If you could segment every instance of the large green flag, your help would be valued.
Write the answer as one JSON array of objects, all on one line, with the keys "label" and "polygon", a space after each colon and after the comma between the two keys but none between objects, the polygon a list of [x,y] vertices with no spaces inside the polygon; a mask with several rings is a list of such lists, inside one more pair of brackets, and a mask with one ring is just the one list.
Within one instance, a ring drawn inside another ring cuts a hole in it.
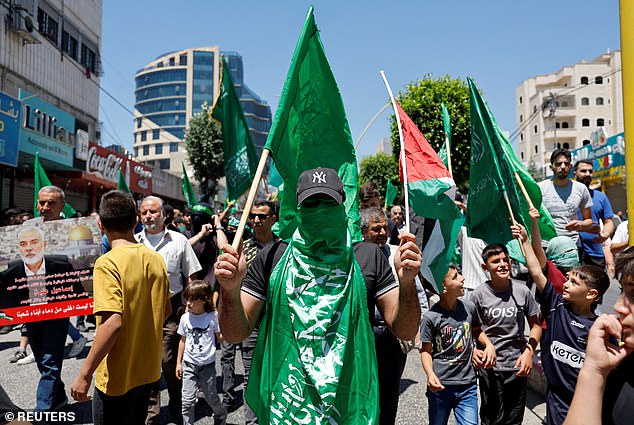
[{"label": "large green flag", "polygon": [[449,169],[449,159],[448,152],[450,152],[451,146],[451,135],[452,137],[451,128],[451,123],[449,114],[447,109],[444,103],[441,103],[443,123],[444,130],[445,140],[438,153],[438,155],[445,166]]},{"label": "large green flag", "polygon": [[223,136],[224,167],[227,186],[227,198],[236,199],[243,195],[249,189],[257,167],[258,159],[252,140],[250,131],[245,118],[231,78],[229,68],[223,57],[222,62],[220,90],[219,95],[212,109],[211,114],[213,118],[221,123]]},{"label": "large green flag", "polygon": [[362,240],[359,224],[357,192],[358,188],[357,165],[353,142],[342,99],[322,45],[311,7],[292,59],[274,121],[267,140],[265,148],[270,150],[275,162],[276,167],[284,182],[284,189],[281,196],[278,233],[282,239],[289,239],[297,226],[296,217],[296,189],[299,176],[305,170],[320,167],[328,167],[337,171],[342,180],[346,194],[345,206],[351,235],[354,241]]},{"label": "large green flag", "polygon": [[[468,79],[470,94],[471,126],[471,143],[470,190],[467,211],[467,226],[470,236],[482,239],[488,243],[508,243],[513,240],[510,230],[510,219],[507,205],[503,193],[506,191],[515,219],[524,225],[531,222],[528,212],[529,206],[519,187],[515,177],[515,172],[519,176],[532,202],[541,213],[540,226],[541,235],[544,240],[549,240],[556,235],[550,214],[542,204],[541,192],[537,184],[516,156],[510,143],[503,134],[472,80]],[[513,257],[521,259],[521,255],[517,253],[517,246],[515,241],[510,248],[514,253]]]},{"label": "large green flag", "polygon": [[270,164],[269,175],[269,184],[278,188],[283,184],[283,180],[278,171],[273,160]]},{"label": "large green flag", "polygon": [[119,173],[117,189],[131,194],[132,193],[128,186],[124,175],[122,170],[120,168]]},{"label": "large green flag", "polygon": [[[40,215],[37,209],[38,193],[41,188],[45,186],[51,186],[52,184],[41,164],[39,158],[39,152],[35,152],[34,169],[34,216],[36,217],[40,216]],[[63,210],[62,214],[65,218],[69,218],[77,212],[72,206],[67,203],[66,202]]]},{"label": "large green flag", "polygon": [[184,163],[180,163],[182,164],[182,188],[184,197],[186,201],[187,206],[190,208],[197,204],[196,196],[192,185],[190,181],[185,168]]},{"label": "large green flag", "polygon": [[389,207],[394,201],[397,195],[398,189],[394,186],[389,178],[387,180],[387,185],[385,199],[385,208]]}]

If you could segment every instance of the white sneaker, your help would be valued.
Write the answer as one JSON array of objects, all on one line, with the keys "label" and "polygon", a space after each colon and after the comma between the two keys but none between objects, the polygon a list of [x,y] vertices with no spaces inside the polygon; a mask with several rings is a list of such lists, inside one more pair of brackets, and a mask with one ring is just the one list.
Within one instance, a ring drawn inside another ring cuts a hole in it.
[{"label": "white sneaker", "polygon": [[86,344],[87,340],[87,338],[83,336],[80,337],[80,338],[72,343],[71,348],[67,356],[68,358],[72,358],[78,356],[83,350]]},{"label": "white sneaker", "polygon": [[16,362],[19,365],[24,365],[29,364],[35,362],[34,356],[32,352],[29,355],[24,358],[21,359]]}]

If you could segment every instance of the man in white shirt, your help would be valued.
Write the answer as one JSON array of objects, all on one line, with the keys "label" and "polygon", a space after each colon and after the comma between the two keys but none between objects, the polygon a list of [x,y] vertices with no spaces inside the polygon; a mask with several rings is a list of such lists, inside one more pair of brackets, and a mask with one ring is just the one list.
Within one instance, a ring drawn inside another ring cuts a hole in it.
[{"label": "man in white shirt", "polygon": [[[153,196],[148,196],[142,200],[140,211],[141,221],[144,226],[144,230],[135,235],[138,241],[157,252],[164,258],[167,268],[172,309],[172,314],[166,320],[163,326],[163,346],[162,369],[167,385],[169,396],[169,409],[170,417],[176,419],[181,417],[181,382],[176,376],[176,362],[180,337],[177,333],[180,317],[184,311],[182,293],[184,288],[183,282],[189,283],[201,268],[200,264],[187,238],[183,235],[175,231],[167,229],[165,225],[165,217],[163,199]],[[151,394],[146,423],[150,424],[159,423],[160,409],[160,390],[157,383]]]}]

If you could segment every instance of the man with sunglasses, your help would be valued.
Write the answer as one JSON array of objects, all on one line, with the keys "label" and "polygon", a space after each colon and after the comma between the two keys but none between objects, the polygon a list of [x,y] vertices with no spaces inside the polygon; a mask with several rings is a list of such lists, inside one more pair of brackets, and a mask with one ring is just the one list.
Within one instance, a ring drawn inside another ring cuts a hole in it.
[{"label": "man with sunglasses", "polygon": [[305,422],[374,423],[378,421],[378,389],[374,340],[369,318],[377,305],[392,333],[401,339],[411,339],[416,335],[420,313],[414,280],[420,268],[421,254],[413,234],[403,233],[395,259],[398,281],[394,279],[389,263],[376,244],[364,242],[352,244],[344,205],[345,193],[341,180],[333,169],[317,168],[301,173],[297,189],[297,228],[289,242],[279,242],[265,247],[247,269],[243,254],[226,244],[216,266],[216,276],[220,286],[219,318],[225,339],[238,343],[250,334],[260,314],[264,314],[245,398],[263,423],[292,420]]},{"label": "man with sunglasses", "polygon": [[[234,389],[236,385],[235,378],[235,359],[236,347],[240,347],[245,374],[244,378],[245,386],[248,379],[253,353],[257,340],[261,318],[259,318],[254,329],[248,337],[239,344],[232,344],[226,341],[221,341],[222,358],[221,356],[223,403],[229,412],[237,408],[236,403]],[[249,222],[254,233],[252,237],[244,241],[242,247],[246,262],[247,268],[260,251],[266,246],[280,240],[272,231],[272,226],[277,220],[277,206],[274,202],[266,200],[257,200],[254,204],[249,215]],[[245,402],[245,424],[257,424],[257,419],[254,413]]]},{"label": "man with sunglasses", "polygon": [[[542,202],[551,214],[557,235],[571,237],[576,244],[580,247],[579,236],[580,231],[591,232],[593,228],[591,209],[593,202],[587,187],[579,182],[570,179],[570,173],[572,166],[571,153],[566,149],[556,149],[552,154],[550,160],[553,176],[551,180],[545,180],[539,183],[542,194]],[[577,211],[579,211],[582,219],[578,220]]]}]

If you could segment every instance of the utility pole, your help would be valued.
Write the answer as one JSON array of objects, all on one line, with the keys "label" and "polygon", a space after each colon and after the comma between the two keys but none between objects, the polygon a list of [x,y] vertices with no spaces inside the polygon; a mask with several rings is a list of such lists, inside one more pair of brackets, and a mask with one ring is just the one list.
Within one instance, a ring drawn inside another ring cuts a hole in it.
[{"label": "utility pole", "polygon": [[[549,95],[543,103],[542,108],[544,119],[552,119],[553,123],[554,139],[554,143],[553,150],[557,149],[557,142],[556,121],[556,117],[555,115],[557,107],[557,103],[555,94],[549,91]],[[546,117],[545,113],[547,109],[549,113]]]}]

